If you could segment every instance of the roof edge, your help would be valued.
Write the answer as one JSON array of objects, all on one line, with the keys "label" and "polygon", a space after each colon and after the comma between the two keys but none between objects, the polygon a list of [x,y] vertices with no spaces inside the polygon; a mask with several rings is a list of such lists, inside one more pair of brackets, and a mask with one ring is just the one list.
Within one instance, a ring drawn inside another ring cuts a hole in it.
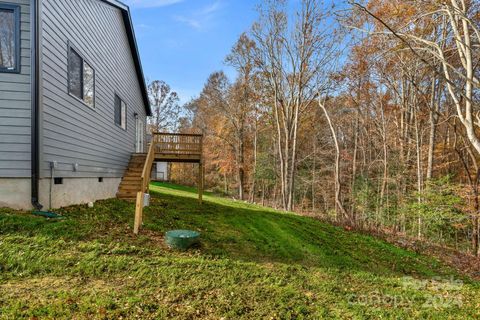
[{"label": "roof edge", "polygon": [[121,10],[132,54],[137,75],[138,80],[141,88],[144,105],[147,116],[152,116],[150,105],[150,101],[148,95],[147,88],[137,43],[134,30],[133,23],[131,17],[130,8],[125,4],[117,0],[100,0]]},{"label": "roof edge", "polygon": [[100,0],[118,8],[123,10],[127,10],[129,9],[128,5],[127,5],[120,1],[116,0]]}]

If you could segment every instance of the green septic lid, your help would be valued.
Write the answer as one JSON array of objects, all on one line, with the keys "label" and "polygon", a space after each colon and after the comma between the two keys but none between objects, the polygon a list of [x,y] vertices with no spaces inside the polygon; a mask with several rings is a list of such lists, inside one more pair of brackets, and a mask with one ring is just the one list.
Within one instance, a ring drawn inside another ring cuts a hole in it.
[{"label": "green septic lid", "polygon": [[185,250],[196,244],[200,243],[199,242],[200,233],[195,231],[187,230],[174,230],[166,232],[165,236],[165,240],[168,246],[174,249]]}]

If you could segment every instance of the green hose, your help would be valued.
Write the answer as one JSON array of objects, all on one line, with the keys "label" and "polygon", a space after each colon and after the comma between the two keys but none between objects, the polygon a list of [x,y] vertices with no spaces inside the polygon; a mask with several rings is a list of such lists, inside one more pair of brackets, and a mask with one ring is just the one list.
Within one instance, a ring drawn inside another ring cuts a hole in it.
[{"label": "green hose", "polygon": [[44,217],[50,219],[65,219],[65,217],[60,215],[56,213],[44,211],[35,211],[34,210],[33,215]]}]

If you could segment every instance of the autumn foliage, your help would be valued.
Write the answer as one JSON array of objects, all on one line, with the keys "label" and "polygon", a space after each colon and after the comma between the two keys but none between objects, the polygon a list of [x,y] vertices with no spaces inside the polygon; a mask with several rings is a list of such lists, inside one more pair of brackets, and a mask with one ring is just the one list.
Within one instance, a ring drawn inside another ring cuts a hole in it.
[{"label": "autumn foliage", "polygon": [[[479,88],[480,36],[479,3],[466,0],[436,1],[371,0],[364,2],[350,2],[347,7],[335,8],[319,1],[302,0],[295,15],[285,10],[285,1],[273,0],[260,7],[258,20],[250,32],[242,35],[225,61],[238,72],[233,82],[221,71],[211,74],[200,96],[187,104],[192,116],[182,129],[205,133],[206,178],[208,187],[233,197],[330,219],[348,226],[432,241],[478,254],[479,206],[478,192],[480,147]],[[188,175],[174,170],[174,176],[187,183]]]}]

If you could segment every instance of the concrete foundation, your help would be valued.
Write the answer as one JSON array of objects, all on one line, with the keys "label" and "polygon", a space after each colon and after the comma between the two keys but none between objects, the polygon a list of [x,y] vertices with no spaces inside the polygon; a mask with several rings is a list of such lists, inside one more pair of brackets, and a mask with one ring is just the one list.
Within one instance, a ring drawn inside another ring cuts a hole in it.
[{"label": "concrete foundation", "polygon": [[[104,199],[115,198],[122,178],[103,178],[103,182],[99,182],[99,178],[63,178],[63,184],[52,184],[51,208],[58,208],[76,204],[84,204],[89,202],[93,202]],[[40,182],[40,202],[46,208],[50,208],[50,189],[51,179],[42,179]]]},{"label": "concrete foundation", "polygon": [[[54,184],[49,178],[40,180],[40,188],[39,197],[40,203],[44,206],[43,209],[58,208],[78,204],[83,204],[116,197],[121,178],[104,178],[100,183],[99,178],[63,178],[62,184]],[[22,210],[28,210],[32,209],[31,202],[31,188],[30,179],[6,179],[0,178],[0,207],[7,207]],[[50,204],[50,184],[52,188],[51,197],[51,207]]]},{"label": "concrete foundation", "polygon": [[5,207],[11,208],[19,210],[27,210],[31,209],[31,180],[22,178],[0,178],[0,208]]}]

